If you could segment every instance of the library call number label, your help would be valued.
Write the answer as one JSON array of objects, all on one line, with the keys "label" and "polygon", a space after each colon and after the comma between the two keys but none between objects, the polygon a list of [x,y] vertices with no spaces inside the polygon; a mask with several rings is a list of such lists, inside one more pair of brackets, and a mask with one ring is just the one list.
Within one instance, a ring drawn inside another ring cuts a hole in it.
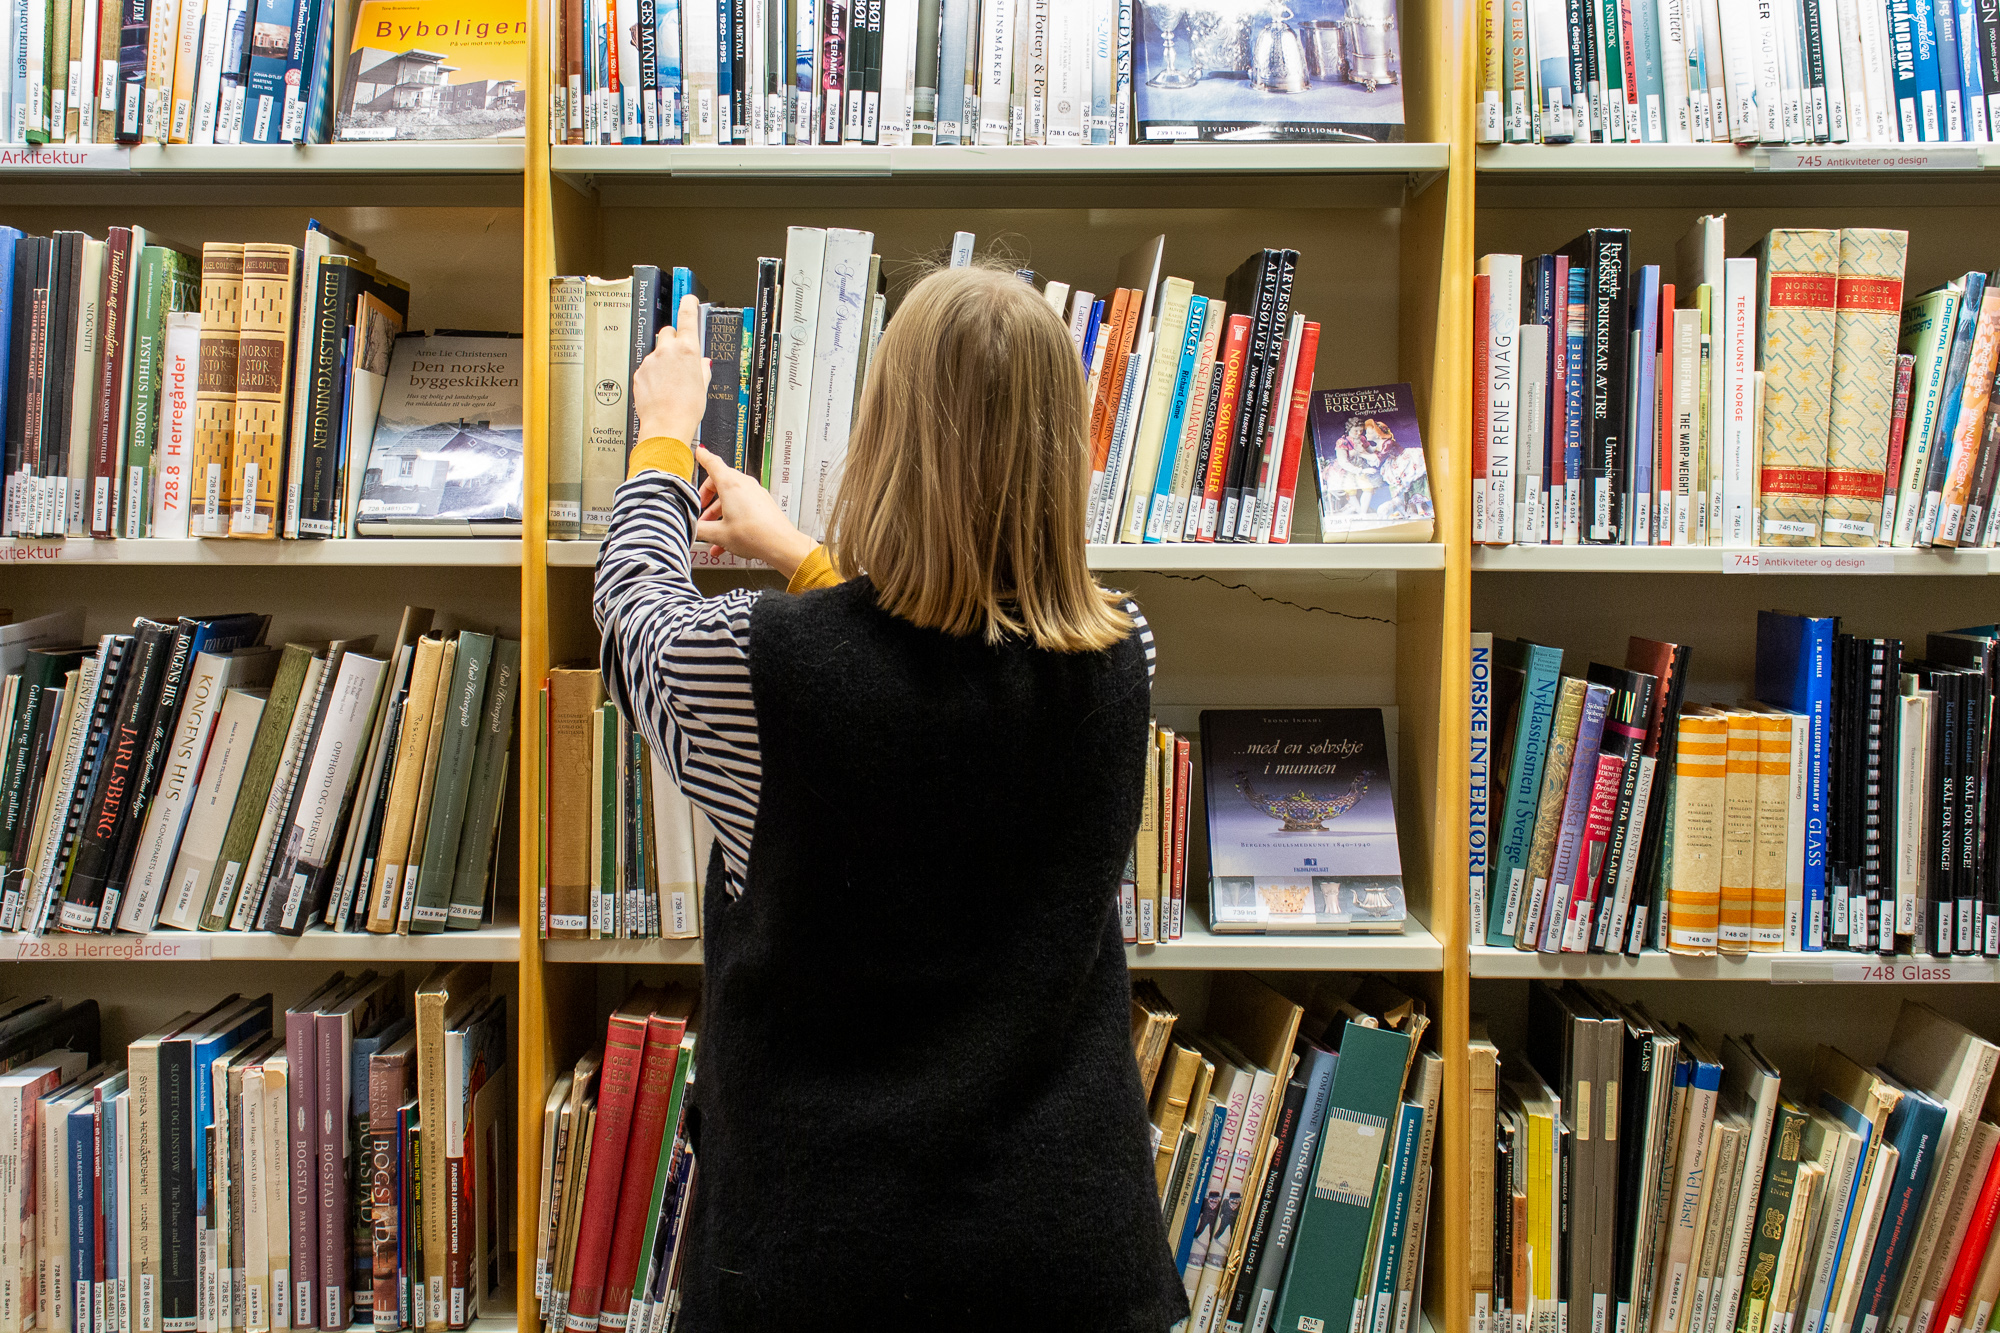
[{"label": "library call number label", "polygon": [[52,935],[0,940],[0,961],[125,962],[186,960],[207,960],[210,956],[209,940],[199,938],[164,940]]},{"label": "library call number label", "polygon": [[1997,978],[1992,959],[1965,959],[1844,961],[1790,960],[1774,961],[1771,970],[1772,982],[1816,983],[1922,983],[1945,984],[1990,983]]}]

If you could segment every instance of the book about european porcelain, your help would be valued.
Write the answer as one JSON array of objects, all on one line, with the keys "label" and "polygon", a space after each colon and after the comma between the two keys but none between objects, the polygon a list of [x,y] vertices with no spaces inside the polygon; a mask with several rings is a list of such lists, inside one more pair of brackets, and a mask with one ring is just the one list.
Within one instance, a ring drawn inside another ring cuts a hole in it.
[{"label": "book about european porcelain", "polygon": [[1429,542],[1434,533],[1434,512],[1423,445],[1410,384],[1312,391],[1309,416],[1320,501],[1321,540],[1325,542]]},{"label": "book about european porcelain", "polygon": [[1383,715],[1380,709],[1278,710],[1204,710],[1200,717],[1210,866],[1210,929],[1217,933],[1304,932],[1343,933],[1400,933],[1406,913]]},{"label": "book about european porcelain", "polygon": [[388,536],[520,536],[523,506],[522,340],[519,336],[441,332],[403,335],[395,344],[377,418],[357,512],[360,534]]},{"label": "book about european porcelain", "polygon": [[1136,132],[1139,143],[1205,142],[1389,142],[1405,138],[1397,0],[1142,0],[1134,5]]},{"label": "book about european porcelain", "polygon": [[525,135],[528,38],[525,0],[361,0],[355,16],[350,49],[346,54],[335,139],[344,142],[522,139]]}]

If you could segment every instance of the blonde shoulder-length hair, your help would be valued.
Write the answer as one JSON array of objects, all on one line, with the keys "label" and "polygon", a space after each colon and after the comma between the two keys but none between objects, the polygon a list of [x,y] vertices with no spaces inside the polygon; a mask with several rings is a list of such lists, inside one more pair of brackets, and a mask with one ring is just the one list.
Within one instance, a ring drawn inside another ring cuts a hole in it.
[{"label": "blonde shoulder-length hair", "polygon": [[1091,576],[1086,561],[1086,497],[1090,469],[1083,370],[1066,328],[1038,292],[1011,273],[976,267],[937,271],[910,290],[871,359],[825,544],[834,565],[846,575],[866,573],[883,608],[917,625],[996,643],[1011,636],[1057,652],[1105,650],[1131,633],[1132,619]]}]

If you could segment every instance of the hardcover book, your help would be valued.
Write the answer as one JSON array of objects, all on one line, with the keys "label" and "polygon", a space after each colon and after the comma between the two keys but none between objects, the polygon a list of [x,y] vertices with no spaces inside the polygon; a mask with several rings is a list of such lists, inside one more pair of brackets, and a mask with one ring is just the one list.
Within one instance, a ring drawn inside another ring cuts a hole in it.
[{"label": "hardcover book", "polygon": [[517,336],[440,333],[399,337],[376,421],[358,509],[359,528],[363,536],[519,536],[523,503],[522,474],[521,341]]},{"label": "hardcover book", "polygon": [[1764,374],[1760,486],[1762,546],[1816,545],[1825,497],[1840,255],[1839,233],[1830,229],[1774,229],[1759,248],[1760,297],[1757,366]]},{"label": "hardcover book", "polygon": [[461,0],[363,0],[354,16],[335,137],[339,141],[519,139],[526,130],[528,28],[523,0],[504,0],[496,5],[473,5]]},{"label": "hardcover book", "polygon": [[1404,138],[1398,6],[1392,0],[1306,0],[1275,9],[1135,1],[1133,15],[1137,136],[1140,142],[1394,142]]},{"label": "hardcover book", "polygon": [[1323,542],[1430,542],[1434,528],[1434,512],[1425,457],[1411,385],[1405,384],[1316,391],[1311,395],[1310,420],[1319,485],[1321,533]]},{"label": "hardcover book", "polygon": [[1211,872],[1211,930],[1217,933],[1261,932],[1394,933],[1401,932],[1405,905],[1383,719],[1379,709],[1285,710],[1204,710],[1201,721]]}]

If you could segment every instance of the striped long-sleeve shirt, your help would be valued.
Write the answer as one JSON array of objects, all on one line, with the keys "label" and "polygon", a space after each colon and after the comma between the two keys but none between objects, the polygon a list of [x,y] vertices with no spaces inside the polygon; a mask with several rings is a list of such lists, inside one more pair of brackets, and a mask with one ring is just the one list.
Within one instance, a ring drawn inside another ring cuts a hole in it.
[{"label": "striped long-sleeve shirt", "polygon": [[[619,486],[608,533],[601,546],[595,576],[594,615],[602,637],[601,663],[606,692],[642,735],[695,806],[709,818],[722,851],[729,893],[742,893],[762,780],[759,732],[752,699],[749,660],[751,610],[761,590],[735,589],[716,597],[704,597],[691,579],[691,550],[699,499],[688,477],[646,469]],[[1150,677],[1155,653],[1151,632],[1135,603],[1124,602],[1141,636]]]}]

